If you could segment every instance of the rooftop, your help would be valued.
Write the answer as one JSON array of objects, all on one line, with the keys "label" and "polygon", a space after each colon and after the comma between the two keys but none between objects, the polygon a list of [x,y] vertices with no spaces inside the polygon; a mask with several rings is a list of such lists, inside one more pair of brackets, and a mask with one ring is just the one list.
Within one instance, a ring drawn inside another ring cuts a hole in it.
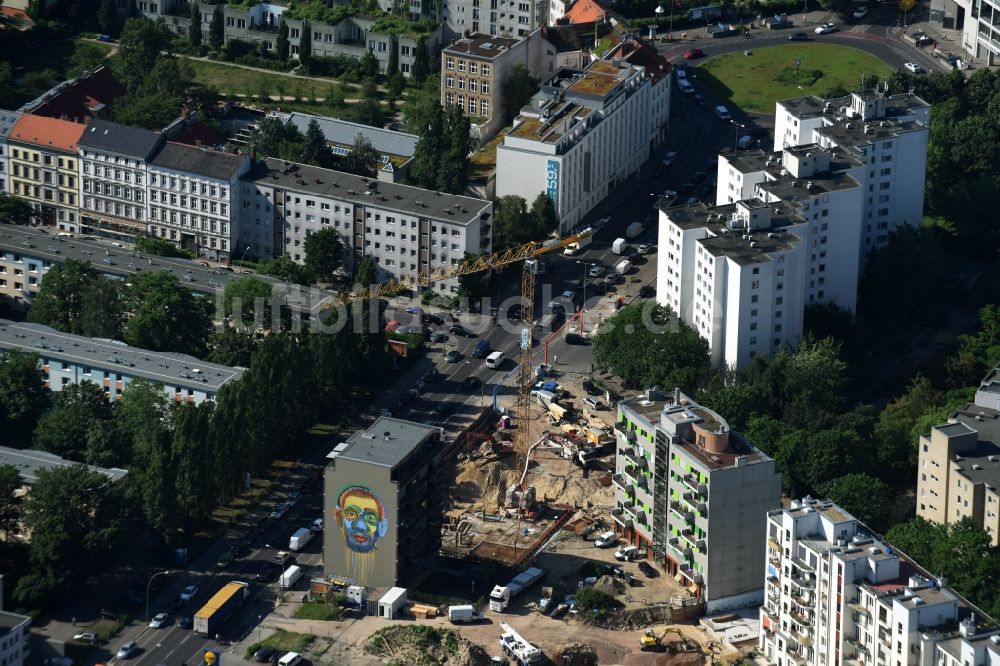
[{"label": "rooftop", "polygon": [[853,176],[842,173],[831,173],[827,172],[800,179],[791,174],[781,175],[772,180],[765,180],[756,186],[783,201],[791,202],[834,192],[860,187],[862,186]]},{"label": "rooftop", "polygon": [[[800,97],[781,100],[777,102],[790,113],[798,118],[803,119],[818,117],[830,112],[839,113],[842,107],[851,107],[852,95],[848,95],[827,100],[814,95]],[[887,118],[909,115],[918,109],[928,108],[930,104],[917,95],[910,93],[885,96],[885,114]],[[867,90],[860,94],[863,99],[872,100],[878,93],[872,90]]]},{"label": "rooftop", "polygon": [[76,364],[101,368],[167,385],[175,385],[211,392],[217,392],[224,384],[238,380],[244,369],[205,362],[187,355],[152,351],[130,346],[118,341],[86,337],[61,332],[41,324],[23,323],[0,319],[0,349],[7,350],[14,349]]},{"label": "rooftop", "polygon": [[1,635],[25,623],[30,623],[31,619],[29,616],[17,614],[0,610],[0,629]]},{"label": "rooftop", "polygon": [[327,457],[333,459],[342,459],[393,468],[405,459],[427,439],[439,435],[440,429],[404,420],[388,417],[381,417],[365,430],[359,430],[352,434],[345,443],[340,444]]},{"label": "rooftop", "polygon": [[0,109],[0,137],[6,138],[20,117],[22,112],[16,111],[11,111]]},{"label": "rooftop", "polygon": [[726,162],[739,172],[744,174],[766,170],[764,169],[768,166],[768,160],[776,156],[780,157],[780,153],[770,153],[760,149],[750,149],[752,150],[722,152],[720,154]]},{"label": "rooftop", "polygon": [[163,140],[161,134],[145,129],[123,125],[94,118],[87,126],[78,143],[82,147],[123,154],[145,160],[153,153]]},{"label": "rooftop", "polygon": [[568,25],[544,26],[540,28],[542,37],[555,48],[557,53],[566,53],[584,50],[590,50],[594,48],[598,39],[611,30],[611,26],[604,22],[587,22]]},{"label": "rooftop", "polygon": [[961,435],[973,432],[978,433],[975,448],[963,450],[956,456],[952,458],[952,464],[957,466],[960,474],[974,484],[983,483],[996,492],[1000,487],[1000,413],[995,410],[969,403],[951,416],[950,423],[938,425],[933,428],[949,436]]},{"label": "rooftop", "polygon": [[912,120],[873,120],[868,122],[858,121],[846,121],[815,129],[819,134],[830,139],[841,146],[848,145],[866,145],[876,140],[894,137],[910,132],[926,130],[926,125],[920,122]]},{"label": "rooftop", "polygon": [[35,100],[24,105],[21,110],[34,115],[58,118],[84,123],[91,118],[102,113],[117,99],[125,94],[125,88],[114,76],[108,65],[101,65],[91,71],[86,72],[78,78],[66,81],[57,85]]},{"label": "rooftop", "polygon": [[27,114],[23,114],[17,121],[9,134],[9,140],[76,154],[78,142],[86,127],[81,124],[59,119]]},{"label": "rooftop", "polygon": [[[30,485],[37,481],[39,470],[49,470],[74,466],[82,463],[67,460],[49,452],[32,450],[23,450],[0,446],[0,465],[11,465],[17,468],[23,482]],[[100,473],[113,481],[117,481],[126,476],[127,470],[115,468],[105,468],[87,465],[88,469]]]},{"label": "rooftop", "polygon": [[667,60],[655,49],[633,34],[629,34],[604,57],[608,59],[620,58],[633,65],[643,67],[648,74],[653,78],[654,82],[658,82],[673,71],[673,65]]},{"label": "rooftop", "polygon": [[171,142],[166,142],[150,163],[152,166],[192,173],[210,178],[227,181],[240,174],[242,166],[249,158],[243,155],[221,152],[209,148],[193,146]]},{"label": "rooftop", "polygon": [[265,186],[278,187],[294,191],[348,201],[360,206],[375,207],[425,217],[433,218],[455,224],[469,224],[482,218],[490,205],[489,201],[432,191],[400,184],[383,182],[351,174],[269,158],[259,163],[245,178]]},{"label": "rooftop", "polygon": [[633,74],[632,68],[628,66],[621,67],[609,60],[597,60],[590,65],[580,76],[567,87],[567,91],[591,97],[602,98]]},{"label": "rooftop", "polygon": [[456,40],[443,49],[443,53],[452,55],[471,56],[482,59],[493,60],[500,56],[518,44],[522,40],[475,33],[467,37],[462,37]]},{"label": "rooftop", "polygon": [[304,135],[311,121],[315,119],[323,133],[327,142],[346,147],[353,146],[358,135],[364,136],[371,144],[375,151],[382,155],[391,155],[409,157],[414,155],[417,142],[419,138],[415,135],[332,118],[295,112],[288,114],[280,114],[286,118],[288,123],[296,127]]},{"label": "rooftop", "polygon": [[606,18],[609,14],[609,9],[595,0],[575,0],[568,8],[565,12],[564,18],[571,23],[583,23],[599,21]]}]

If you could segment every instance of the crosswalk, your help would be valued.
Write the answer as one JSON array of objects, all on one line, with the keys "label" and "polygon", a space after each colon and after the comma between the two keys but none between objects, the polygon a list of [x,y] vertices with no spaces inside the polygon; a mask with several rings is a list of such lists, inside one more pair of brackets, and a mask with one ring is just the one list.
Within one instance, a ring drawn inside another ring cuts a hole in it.
[{"label": "crosswalk", "polygon": [[848,30],[848,32],[855,33],[864,33],[868,32],[871,26],[867,24],[860,24],[854,26]]}]

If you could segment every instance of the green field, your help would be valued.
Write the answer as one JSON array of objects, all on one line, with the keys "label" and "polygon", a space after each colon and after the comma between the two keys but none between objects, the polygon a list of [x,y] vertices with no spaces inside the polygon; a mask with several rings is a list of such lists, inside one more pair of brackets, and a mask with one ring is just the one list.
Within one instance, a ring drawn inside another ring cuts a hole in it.
[{"label": "green field", "polygon": [[[860,83],[862,74],[884,78],[893,73],[892,68],[870,55],[854,48],[829,44],[808,44],[796,43],[757,49],[749,56],[740,51],[709,58],[697,69],[696,82],[713,95],[747,111],[773,114],[775,101],[797,96],[812,94],[823,97],[832,91],[856,89]],[[802,59],[797,69],[795,59]]]}]

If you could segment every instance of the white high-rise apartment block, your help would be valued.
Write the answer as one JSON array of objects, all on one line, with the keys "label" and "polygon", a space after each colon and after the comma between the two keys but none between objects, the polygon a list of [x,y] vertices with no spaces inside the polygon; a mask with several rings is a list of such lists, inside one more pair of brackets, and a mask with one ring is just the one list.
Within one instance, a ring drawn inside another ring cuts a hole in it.
[{"label": "white high-rise apartment block", "polygon": [[549,13],[548,2],[543,0],[440,0],[441,8],[441,16],[447,23],[449,28],[458,34],[479,33],[503,37],[524,37],[547,23]]},{"label": "white high-rise apartment block", "polygon": [[7,138],[22,113],[18,111],[9,111],[0,109],[0,194],[9,194],[11,190],[9,179],[8,164],[8,151]]},{"label": "white high-rise apartment block", "polygon": [[594,61],[585,71],[563,70],[542,85],[540,96],[542,101],[523,109],[497,150],[496,196],[519,195],[530,203],[540,192],[546,192],[554,201],[560,221],[560,232],[565,232],[577,225],[588,212],[635,173],[665,138],[669,109],[671,67],[651,48],[634,39],[629,39],[612,49],[609,59]]},{"label": "white high-rise apartment block", "polygon": [[968,54],[985,60],[988,66],[996,66],[1000,61],[1000,3],[996,0],[955,0],[951,11],[958,10],[958,15],[955,27],[961,30],[961,46]]},{"label": "white high-rise apartment block", "polygon": [[975,610],[946,586],[872,534],[852,516],[831,502],[808,498],[790,503],[790,507],[767,513],[767,556],[764,605],[760,609],[761,630],[757,643],[763,661],[779,666],[836,666],[849,663],[861,666],[899,666],[1000,664],[1000,637],[995,629],[977,633]]}]

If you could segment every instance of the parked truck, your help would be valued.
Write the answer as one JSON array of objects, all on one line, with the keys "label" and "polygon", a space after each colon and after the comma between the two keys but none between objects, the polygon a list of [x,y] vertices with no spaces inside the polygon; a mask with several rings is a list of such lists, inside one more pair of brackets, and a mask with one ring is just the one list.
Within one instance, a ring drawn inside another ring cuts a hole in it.
[{"label": "parked truck", "polygon": [[300,528],[290,537],[289,544],[289,549],[292,551],[300,551],[310,542],[314,535],[314,534],[309,528]]},{"label": "parked truck", "polygon": [[628,226],[626,230],[626,237],[629,239],[633,239],[639,237],[643,233],[644,229],[642,222],[636,221]]},{"label": "parked truck", "polygon": [[534,567],[526,570],[517,576],[504,586],[495,586],[490,596],[490,609],[497,612],[501,612],[505,610],[513,599],[522,592],[543,578],[545,574],[544,570]]},{"label": "parked truck", "polygon": [[569,256],[574,256],[583,250],[582,249],[590,245],[592,241],[592,234],[588,234],[569,244],[564,249],[564,255]]},{"label": "parked truck", "polygon": [[614,254],[621,255],[625,253],[627,246],[627,242],[625,238],[618,238],[613,241],[612,247],[612,251]]},{"label": "parked truck", "polygon": [[216,634],[218,629],[224,622],[243,602],[249,596],[249,584],[241,581],[232,581],[224,585],[193,617],[193,629],[196,633],[206,636],[212,636]]},{"label": "parked truck", "polygon": [[471,605],[453,605],[448,607],[448,615],[450,623],[457,624],[482,621],[483,615]]},{"label": "parked truck", "polygon": [[500,643],[502,648],[515,664],[519,666],[526,666],[544,663],[546,660],[543,652],[525,639],[514,629],[506,623],[501,623],[501,634]]}]

